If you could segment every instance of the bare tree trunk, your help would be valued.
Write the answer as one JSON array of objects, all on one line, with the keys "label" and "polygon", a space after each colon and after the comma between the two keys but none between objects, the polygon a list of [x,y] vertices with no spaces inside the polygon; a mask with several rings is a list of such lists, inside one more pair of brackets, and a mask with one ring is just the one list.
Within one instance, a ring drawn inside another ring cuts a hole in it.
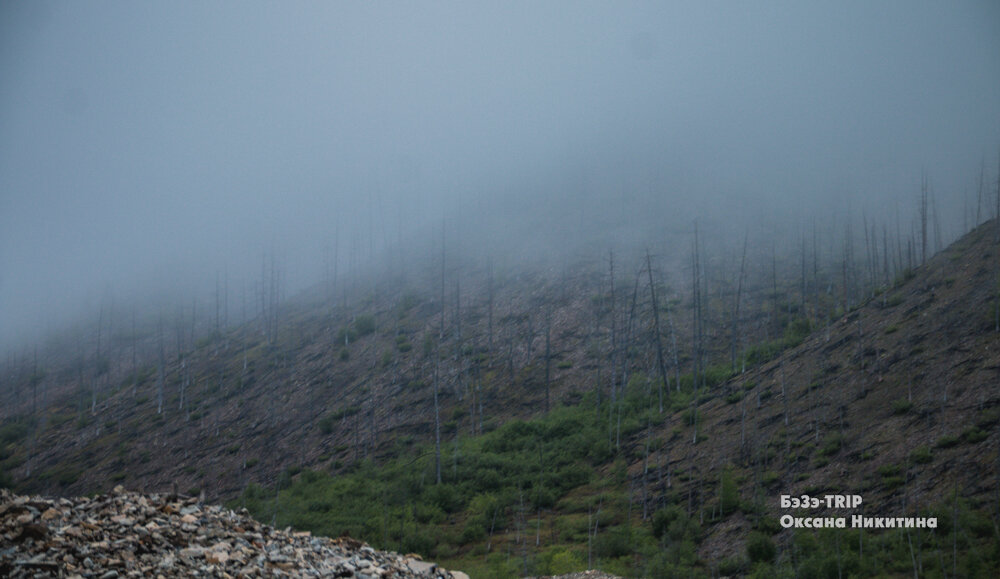
[{"label": "bare tree trunk", "polygon": [[668,380],[664,361],[659,318],[659,310],[652,270],[650,253],[647,248],[646,255],[646,263],[649,281],[654,322],[654,333],[657,357],[657,362],[660,375],[659,398],[659,413],[662,414],[664,410],[663,397],[663,389],[668,387]]},{"label": "bare tree trunk", "polygon": [[132,350],[131,367],[133,380],[132,389],[132,398],[135,400],[138,382],[137,356],[136,347],[137,339],[136,332],[135,309],[133,304],[132,313],[131,352]]},{"label": "bare tree trunk", "polygon": [[551,384],[550,378],[551,356],[551,320],[552,314],[551,309],[547,309],[545,319],[545,413],[548,414],[550,410]]},{"label": "bare tree trunk", "polygon": [[440,341],[434,353],[435,357],[434,380],[434,401],[435,423],[435,463],[436,483],[440,485],[442,481],[441,470],[441,430],[440,425],[439,386],[440,345]]},{"label": "bare tree trunk", "polygon": [[996,220],[995,237],[994,239],[995,243],[1000,243],[1000,155],[998,155],[998,172],[997,177],[996,200],[996,204],[994,216]]},{"label": "bare tree trunk", "polygon": [[442,227],[441,238],[442,242],[441,249],[441,283],[440,300],[441,306],[439,330],[439,348],[444,339],[445,315],[446,305],[445,296],[446,255],[445,230],[445,224],[442,220]]},{"label": "bare tree trunk", "polygon": [[[748,231],[745,235],[742,254],[735,301],[732,320],[731,355],[731,363],[732,371],[736,372],[737,366],[736,362],[737,340],[739,335],[740,323],[739,313],[740,311],[742,290],[745,273],[745,262],[747,250],[748,236]],[[803,269],[802,289],[803,301],[805,294],[805,263],[804,244],[802,261]]]},{"label": "bare tree trunk", "polygon": [[925,262],[927,258],[928,216],[928,183],[926,174],[922,174],[921,187],[921,191],[919,203],[920,233],[921,237],[921,264]]},{"label": "bare tree trunk", "polygon": [[91,390],[92,398],[91,413],[95,415],[96,409],[97,385],[104,366],[101,357],[101,348],[104,310],[102,301],[99,312],[97,339],[95,358],[95,370],[94,385]]},{"label": "bare tree trunk", "polygon": [[667,313],[667,321],[670,332],[672,356],[673,358],[673,367],[675,375],[675,390],[680,393],[680,369],[679,358],[676,335],[672,317],[671,310],[668,304]]},{"label": "bare tree trunk", "polygon": [[985,157],[982,158],[977,191],[976,214],[974,226],[972,227],[977,227],[982,221],[982,207],[985,191],[984,187],[985,183]]},{"label": "bare tree trunk", "polygon": [[161,414],[163,407],[165,372],[165,355],[163,339],[162,313],[158,322],[159,361],[158,366],[157,397],[158,401],[157,406],[157,414]]},{"label": "bare tree trunk", "polygon": [[610,396],[610,400],[612,407],[617,399],[617,391],[616,387],[617,373],[617,330],[615,312],[615,289],[614,266],[614,255],[613,251],[609,251],[610,301],[611,333],[611,363],[612,369],[611,373]]},{"label": "bare tree trunk", "polygon": [[693,381],[696,390],[704,381],[704,363],[703,338],[704,334],[703,321],[703,299],[704,293],[702,289],[703,280],[699,238],[697,221],[694,226],[693,273],[693,344],[694,354]]}]

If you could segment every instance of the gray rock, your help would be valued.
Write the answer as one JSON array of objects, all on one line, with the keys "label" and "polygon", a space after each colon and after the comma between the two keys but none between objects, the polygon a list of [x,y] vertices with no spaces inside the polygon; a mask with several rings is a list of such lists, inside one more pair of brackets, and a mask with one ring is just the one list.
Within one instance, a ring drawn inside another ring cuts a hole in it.
[{"label": "gray rock", "polygon": [[387,577],[436,577],[468,579],[465,574],[449,572],[415,558],[378,550],[348,537],[330,539],[288,529],[280,531],[253,521],[245,510],[234,512],[215,506],[198,506],[197,499],[167,495],[138,495],[117,487],[112,494],[95,497],[50,499],[21,497],[0,488],[0,536],[17,537],[27,524],[39,527],[30,532],[46,540],[31,537],[0,550],[0,569],[12,570],[11,578],[32,577],[36,574],[109,579],[120,577],[162,577],[166,579],[192,576],[303,577],[361,576],[373,579]]}]

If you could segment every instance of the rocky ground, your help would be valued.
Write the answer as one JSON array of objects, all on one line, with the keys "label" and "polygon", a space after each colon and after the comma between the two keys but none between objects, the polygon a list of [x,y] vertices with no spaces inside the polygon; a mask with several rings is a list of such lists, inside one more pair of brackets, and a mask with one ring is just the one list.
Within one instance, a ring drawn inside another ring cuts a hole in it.
[{"label": "rocky ground", "polygon": [[346,537],[335,539],[311,536],[309,532],[280,531],[253,520],[246,511],[236,512],[217,506],[201,505],[197,498],[172,495],[140,495],[116,487],[113,493],[92,498],[47,498],[20,496],[0,489],[0,577],[53,577],[110,579],[118,577],[325,577],[389,578],[402,577],[468,579],[464,573],[446,571],[417,557],[377,551],[362,542]]}]

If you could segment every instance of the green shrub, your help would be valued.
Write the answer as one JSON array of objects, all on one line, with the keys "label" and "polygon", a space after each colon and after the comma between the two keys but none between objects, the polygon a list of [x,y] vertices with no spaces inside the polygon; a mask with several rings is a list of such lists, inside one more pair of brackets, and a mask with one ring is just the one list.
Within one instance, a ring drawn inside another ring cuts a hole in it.
[{"label": "green shrub", "polygon": [[910,453],[910,460],[915,464],[926,464],[932,462],[932,454],[931,449],[927,446],[919,446]]},{"label": "green shrub", "polygon": [[574,552],[564,548],[559,548],[557,552],[552,557],[547,572],[553,575],[562,575],[582,571],[586,568],[585,562],[581,556]]},{"label": "green shrub", "polygon": [[734,556],[722,560],[719,564],[717,569],[719,576],[726,577],[743,575],[748,566],[746,560]]},{"label": "green shrub", "polygon": [[963,432],[962,437],[967,443],[977,443],[987,439],[988,433],[975,426]]},{"label": "green shrub", "polygon": [[654,537],[661,538],[666,535],[670,526],[674,521],[686,516],[679,507],[673,505],[655,511],[652,517],[652,529]]},{"label": "green shrub", "polygon": [[787,324],[784,334],[784,348],[790,348],[799,345],[811,331],[811,324],[808,318],[804,317],[797,317]]},{"label": "green shrub", "polygon": [[354,330],[359,338],[370,334],[374,332],[376,328],[376,325],[374,316],[365,314],[366,315],[360,315],[355,318],[353,325]]},{"label": "green shrub", "polygon": [[752,531],[747,538],[746,547],[747,553],[751,562],[756,563],[762,562],[769,563],[774,560],[776,553],[776,548],[770,537],[757,531]]},{"label": "green shrub", "polygon": [[602,558],[616,558],[625,556],[631,554],[631,532],[629,528],[622,526],[607,529],[600,533],[594,541],[594,549],[596,554]]},{"label": "green shrub", "polygon": [[841,434],[831,434],[826,437],[822,445],[817,451],[820,456],[825,457],[833,455],[840,451],[843,440]]},{"label": "green shrub", "polygon": [[335,343],[343,345],[347,345],[353,342],[357,339],[357,331],[350,327],[344,327],[339,330],[335,338]]},{"label": "green shrub", "polygon": [[891,464],[884,464],[877,469],[878,473],[884,477],[895,475],[900,473],[901,469],[899,465]]},{"label": "green shrub", "polygon": [[899,415],[906,414],[913,406],[912,402],[906,399],[898,399],[893,402],[892,407],[894,414]]},{"label": "green shrub", "polygon": [[26,437],[34,423],[34,419],[28,419],[20,417],[0,425],[0,445],[15,443]]},{"label": "green shrub", "polygon": [[729,469],[725,469],[722,473],[720,479],[720,509],[723,515],[727,515],[736,510],[739,506],[739,494],[737,486],[732,473]]},{"label": "green shrub", "polygon": [[902,476],[891,476],[883,478],[883,484],[886,488],[886,490],[893,490],[903,485],[905,482]]}]

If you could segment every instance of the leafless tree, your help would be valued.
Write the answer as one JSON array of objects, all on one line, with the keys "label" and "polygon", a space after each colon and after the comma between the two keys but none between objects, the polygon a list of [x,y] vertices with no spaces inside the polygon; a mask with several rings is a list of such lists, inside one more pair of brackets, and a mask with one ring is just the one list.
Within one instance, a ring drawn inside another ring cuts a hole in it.
[{"label": "leafless tree", "polygon": [[928,195],[928,182],[926,174],[922,174],[921,179],[921,190],[919,202],[920,235],[921,245],[921,264],[927,261],[928,229],[929,206]]},{"label": "leafless tree", "polygon": [[164,397],[165,367],[166,363],[163,336],[163,330],[162,313],[158,321],[158,343],[159,355],[157,387],[157,415],[162,413]]},{"label": "leafless tree", "polygon": [[664,359],[659,316],[659,307],[653,275],[650,253],[647,248],[646,255],[646,267],[648,274],[651,298],[654,324],[654,337],[656,349],[657,363],[660,378],[659,393],[659,413],[663,414],[663,388],[669,388],[667,374]]},{"label": "leafless tree", "polygon": [[[745,235],[741,259],[740,270],[738,278],[732,320],[731,351],[731,368],[734,373],[737,369],[737,341],[740,334],[740,311],[745,269],[748,240],[748,231]],[[805,293],[805,280],[804,267],[805,261],[803,244],[803,300]]]}]

